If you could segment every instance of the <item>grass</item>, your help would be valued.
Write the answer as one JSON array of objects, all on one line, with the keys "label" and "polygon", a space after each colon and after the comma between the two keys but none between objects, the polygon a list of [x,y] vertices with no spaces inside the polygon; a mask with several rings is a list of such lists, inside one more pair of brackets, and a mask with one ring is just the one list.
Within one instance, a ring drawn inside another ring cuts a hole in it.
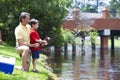
[{"label": "grass", "polygon": [[[114,46],[116,47],[120,47],[120,40],[118,39],[114,39]],[[75,38],[76,44],[81,45],[81,43],[82,43],[80,38],[76,38],[76,40]],[[85,40],[85,44],[87,45],[91,45],[91,44],[90,40]],[[96,43],[95,44],[99,46],[100,46],[100,39],[96,39]],[[111,46],[111,41],[112,40],[108,39],[108,46],[112,47]]]},{"label": "grass", "polygon": [[[120,40],[118,39],[114,39],[114,45],[115,47],[119,47],[120,45]],[[111,46],[111,40],[109,38],[108,42],[108,46],[112,47]],[[100,45],[100,40],[96,40],[96,45]]]},{"label": "grass", "polygon": [[[31,63],[30,70],[29,72],[23,72],[19,70],[15,69],[14,70],[12,74],[5,74],[2,72],[0,72],[0,80],[57,80],[57,79],[56,75],[51,72],[51,71],[47,69],[43,66],[42,62],[45,62],[46,56],[41,54],[40,56],[41,56],[38,62],[37,67],[39,71],[40,69],[40,73],[33,73],[32,70],[32,65]],[[14,47],[12,47],[8,45],[0,45],[0,55],[3,55],[16,58],[15,67],[17,65],[18,66],[19,64],[19,67],[21,63],[21,59],[17,54]]]}]

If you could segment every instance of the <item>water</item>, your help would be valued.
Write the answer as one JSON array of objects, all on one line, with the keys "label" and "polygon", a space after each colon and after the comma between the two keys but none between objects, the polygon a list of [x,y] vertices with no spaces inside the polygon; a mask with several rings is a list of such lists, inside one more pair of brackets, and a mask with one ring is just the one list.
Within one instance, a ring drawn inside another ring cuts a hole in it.
[{"label": "water", "polygon": [[96,48],[95,52],[94,50],[93,52],[90,47],[86,47],[84,53],[82,52],[79,46],[78,45],[76,55],[74,56],[73,57],[72,52],[69,48],[68,51],[66,54],[62,53],[61,56],[57,57],[52,54],[51,54],[50,58],[51,57],[48,63],[49,63],[49,64],[52,68],[53,69],[53,73],[54,73],[58,76],[59,80],[120,80],[120,48],[116,48],[114,52],[114,56],[113,54],[112,56],[113,52],[112,53],[110,49],[103,49],[101,50],[100,48]]}]

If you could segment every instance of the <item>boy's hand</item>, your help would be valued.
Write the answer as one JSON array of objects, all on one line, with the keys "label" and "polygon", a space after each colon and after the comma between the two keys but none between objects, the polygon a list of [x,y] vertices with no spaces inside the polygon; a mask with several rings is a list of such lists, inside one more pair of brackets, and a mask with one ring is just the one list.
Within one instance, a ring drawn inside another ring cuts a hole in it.
[{"label": "boy's hand", "polygon": [[49,43],[45,40],[42,40],[41,43],[42,46],[47,45]]}]

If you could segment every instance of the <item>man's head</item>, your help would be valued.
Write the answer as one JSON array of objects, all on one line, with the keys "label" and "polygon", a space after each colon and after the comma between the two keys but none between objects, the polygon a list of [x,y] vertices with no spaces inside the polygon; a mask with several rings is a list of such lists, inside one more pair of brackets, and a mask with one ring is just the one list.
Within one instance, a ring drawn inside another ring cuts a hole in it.
[{"label": "man's head", "polygon": [[31,27],[37,29],[39,27],[39,23],[37,19],[31,19],[30,22]]},{"label": "man's head", "polygon": [[19,17],[19,21],[24,24],[28,24],[30,19],[30,13],[25,12],[21,12],[20,16]]}]

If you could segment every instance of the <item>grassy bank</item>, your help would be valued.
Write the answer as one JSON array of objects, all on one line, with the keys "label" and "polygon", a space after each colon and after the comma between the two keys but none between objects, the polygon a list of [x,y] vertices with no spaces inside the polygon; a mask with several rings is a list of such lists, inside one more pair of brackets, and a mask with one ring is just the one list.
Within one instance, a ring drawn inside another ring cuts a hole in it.
[{"label": "grassy bank", "polygon": [[[54,74],[49,70],[44,67],[46,66],[43,66],[42,62],[44,62],[46,58],[46,56],[41,54],[40,56],[41,56],[38,62],[37,67],[40,72],[41,73],[36,73],[32,72],[32,65],[31,63],[30,70],[29,72],[23,72],[19,70],[15,69],[14,70],[12,74],[5,74],[2,72],[0,72],[0,80],[57,80],[57,77],[54,75],[56,74]],[[21,61],[20,57],[16,54],[15,48],[7,45],[0,45],[0,55],[3,55],[16,58],[15,66],[20,66],[21,62]]]},{"label": "grassy bank", "polygon": [[[116,47],[120,47],[120,39],[114,39],[114,46]],[[81,38],[77,38],[75,39],[76,43],[76,44],[81,45],[82,41],[81,43]],[[87,45],[91,45],[91,43],[89,39],[87,39],[89,40],[85,39],[85,44]],[[96,43],[95,44],[99,46],[100,46],[100,39],[96,39]],[[112,40],[108,39],[108,46],[112,47],[111,46],[111,41]]]}]

